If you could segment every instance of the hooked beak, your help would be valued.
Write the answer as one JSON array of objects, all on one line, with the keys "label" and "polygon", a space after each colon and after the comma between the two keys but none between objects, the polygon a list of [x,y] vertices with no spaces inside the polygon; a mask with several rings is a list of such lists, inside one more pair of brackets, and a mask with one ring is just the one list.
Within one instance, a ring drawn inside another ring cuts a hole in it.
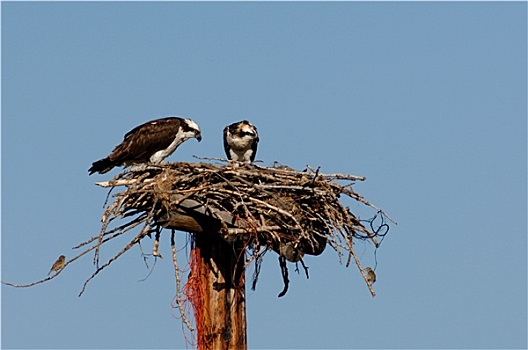
[{"label": "hooked beak", "polygon": [[196,135],[195,138],[199,141],[197,142],[201,142],[202,138],[201,134]]}]

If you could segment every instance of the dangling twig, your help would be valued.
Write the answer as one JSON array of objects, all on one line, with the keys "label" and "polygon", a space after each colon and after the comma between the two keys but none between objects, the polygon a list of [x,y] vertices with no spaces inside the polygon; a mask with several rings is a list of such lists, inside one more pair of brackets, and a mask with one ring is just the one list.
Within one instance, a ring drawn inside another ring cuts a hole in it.
[{"label": "dangling twig", "polygon": [[283,296],[287,293],[289,284],[288,274],[288,270],[285,257],[279,256],[279,262],[281,269],[281,273],[283,278],[284,286],[283,290],[279,293],[278,297],[282,297]]},{"label": "dangling twig", "polygon": [[176,295],[175,300],[179,310],[181,316],[183,321],[189,330],[192,332],[195,331],[186,315],[183,305],[181,289],[181,284],[180,271],[177,260],[175,241],[175,232],[176,231],[172,230],[171,235],[171,242],[172,256],[175,273],[176,287]]}]

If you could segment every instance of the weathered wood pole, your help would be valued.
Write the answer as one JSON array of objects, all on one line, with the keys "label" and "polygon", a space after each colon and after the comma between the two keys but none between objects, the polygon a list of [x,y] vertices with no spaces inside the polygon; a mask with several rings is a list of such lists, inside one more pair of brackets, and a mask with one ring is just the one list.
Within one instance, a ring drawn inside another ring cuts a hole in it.
[{"label": "weathered wood pole", "polygon": [[227,242],[219,236],[220,225],[218,221],[204,215],[184,213],[178,210],[174,210],[169,214],[169,219],[164,225],[165,227],[194,233],[195,243],[191,252],[194,256],[194,263],[189,279],[197,280],[197,286],[192,286],[200,293],[201,304],[192,306],[200,309],[194,310],[197,334],[197,349],[202,350],[227,350],[247,350],[246,312],[245,297],[245,249],[242,241]]},{"label": "weathered wood pole", "polygon": [[201,316],[202,320],[196,319],[198,333],[197,337],[199,350],[215,349],[247,349],[246,326],[245,291],[244,265],[245,259],[243,246],[238,241],[233,244],[228,243],[221,239],[215,234],[195,234],[195,241],[194,252],[198,260],[198,267],[192,272],[198,274],[203,295],[203,307],[200,313],[194,313]]}]

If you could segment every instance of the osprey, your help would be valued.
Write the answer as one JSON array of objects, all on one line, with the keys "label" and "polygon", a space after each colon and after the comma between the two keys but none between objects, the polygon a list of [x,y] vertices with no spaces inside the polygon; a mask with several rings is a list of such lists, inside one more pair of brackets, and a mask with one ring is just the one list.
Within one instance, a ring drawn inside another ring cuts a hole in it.
[{"label": "osprey", "polygon": [[225,127],[223,131],[224,149],[229,160],[251,163],[255,159],[259,138],[257,128],[248,121],[244,119],[243,121],[235,123]]},{"label": "osprey", "polygon": [[103,174],[109,171],[116,166],[150,162],[151,163],[159,163],[165,158],[173,153],[180,144],[190,138],[196,138],[200,143],[201,139],[201,132],[199,127],[193,120],[176,117],[168,117],[150,121],[138,126],[127,133],[121,143],[117,145],[109,156],[93,163],[89,171],[90,175],[96,172]]}]

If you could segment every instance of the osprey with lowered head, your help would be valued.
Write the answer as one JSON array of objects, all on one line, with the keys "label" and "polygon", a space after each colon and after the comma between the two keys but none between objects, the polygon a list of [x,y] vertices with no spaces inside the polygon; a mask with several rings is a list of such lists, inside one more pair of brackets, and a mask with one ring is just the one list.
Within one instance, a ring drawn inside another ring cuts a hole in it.
[{"label": "osprey with lowered head", "polygon": [[250,163],[254,161],[256,155],[259,138],[257,128],[248,121],[244,120],[225,127],[223,132],[224,148],[227,156],[229,160],[238,161],[248,163]]},{"label": "osprey with lowered head", "polygon": [[195,138],[201,142],[201,132],[199,127],[193,120],[177,117],[167,117],[150,121],[138,126],[127,133],[121,143],[117,145],[109,156],[93,163],[89,171],[90,175],[96,172],[103,174],[117,166],[151,162],[155,164],[160,163],[165,158],[173,153],[180,144],[190,138]]}]

